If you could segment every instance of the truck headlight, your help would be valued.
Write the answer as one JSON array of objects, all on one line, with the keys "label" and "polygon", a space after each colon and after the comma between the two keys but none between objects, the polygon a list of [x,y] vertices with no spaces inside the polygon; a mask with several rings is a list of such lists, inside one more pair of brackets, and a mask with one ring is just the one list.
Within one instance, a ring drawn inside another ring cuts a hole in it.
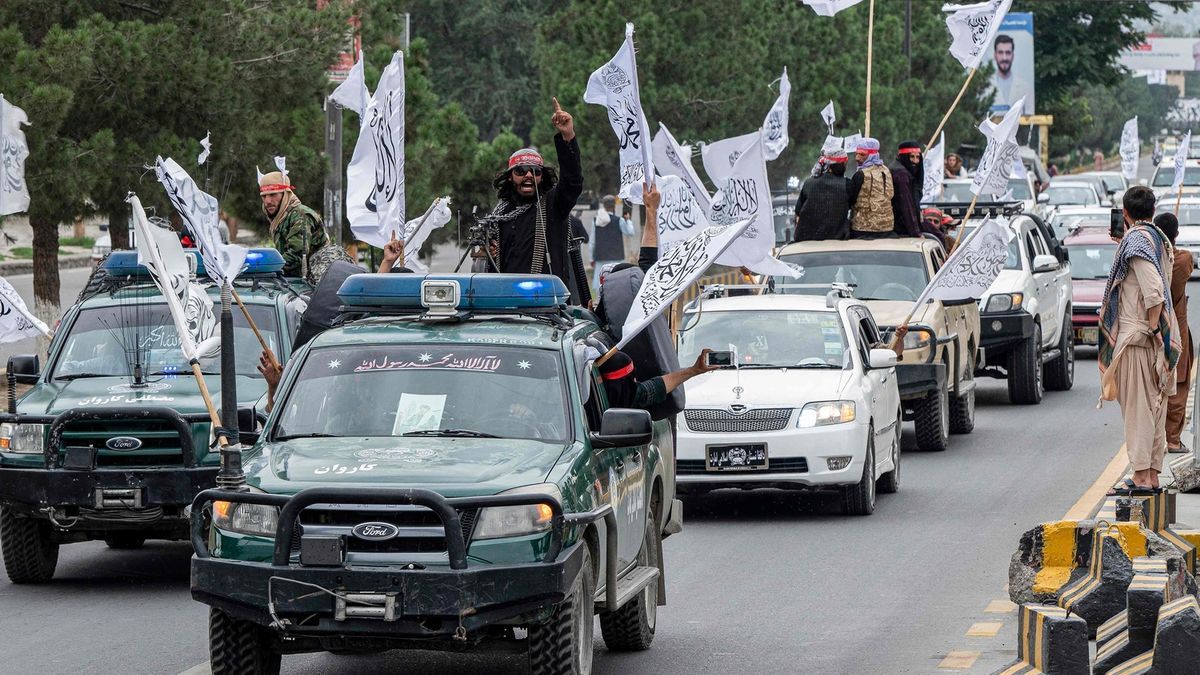
[{"label": "truck headlight", "polygon": [[0,451],[24,454],[43,454],[45,446],[45,424],[26,424],[6,423],[0,425]]},{"label": "truck headlight", "polygon": [[844,400],[807,403],[802,409],[799,416],[797,426],[801,428],[805,428],[830,425],[850,422],[856,420],[856,407],[854,401]]},{"label": "truck headlight", "polygon": [[245,534],[274,538],[277,528],[279,511],[278,507],[237,502],[213,501],[213,523],[215,527],[223,530]]},{"label": "truck headlight", "polygon": [[[488,507],[481,510],[474,529],[473,539],[489,539],[520,536],[548,531],[551,527],[553,514],[549,504],[531,504],[516,506]],[[553,497],[561,503],[563,494],[555,484],[546,483],[520,487],[500,493],[502,495],[540,493]]]},{"label": "truck headlight", "polygon": [[910,331],[904,336],[903,345],[905,350],[915,350],[927,347],[933,342],[933,335],[931,331],[920,329],[915,329]]},{"label": "truck headlight", "polygon": [[984,310],[986,312],[998,312],[1017,311],[1021,309],[1023,301],[1023,293],[1007,293],[1005,294],[995,294],[989,297],[987,304]]}]

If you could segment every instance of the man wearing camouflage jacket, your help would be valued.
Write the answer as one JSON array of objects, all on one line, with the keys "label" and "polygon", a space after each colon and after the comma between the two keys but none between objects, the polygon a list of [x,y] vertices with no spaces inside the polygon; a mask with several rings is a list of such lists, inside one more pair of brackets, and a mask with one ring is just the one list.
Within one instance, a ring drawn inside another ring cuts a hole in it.
[{"label": "man wearing camouflage jacket", "polygon": [[294,192],[288,176],[277,171],[262,175],[259,182],[263,210],[270,221],[270,230],[274,243],[284,259],[283,275],[290,277],[307,276],[307,268],[312,256],[329,243],[328,237],[322,225],[322,219],[316,212],[302,204]]}]

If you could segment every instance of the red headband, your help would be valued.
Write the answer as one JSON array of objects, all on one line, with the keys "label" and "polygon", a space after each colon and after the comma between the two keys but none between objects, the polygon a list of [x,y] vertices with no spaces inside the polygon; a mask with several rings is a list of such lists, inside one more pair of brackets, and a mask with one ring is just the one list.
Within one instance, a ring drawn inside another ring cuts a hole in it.
[{"label": "red headband", "polygon": [[870,155],[878,154],[880,150],[876,149],[858,148],[857,147],[856,152],[861,152]]},{"label": "red headband", "polygon": [[623,378],[631,374],[634,369],[632,362],[625,366],[614,371],[602,374],[602,379],[607,380],[615,380]]},{"label": "red headband", "polygon": [[849,157],[843,156],[837,157],[823,157],[822,160],[826,163],[847,163]]},{"label": "red headband", "polygon": [[283,184],[272,184],[268,185],[260,186],[260,194],[272,193],[282,191],[291,191],[294,186]]},{"label": "red headband", "polygon": [[919,154],[922,152],[920,148],[905,148],[899,150],[897,154]]},{"label": "red headband", "polygon": [[526,153],[512,156],[508,163],[508,168],[511,169],[515,166],[525,164],[523,165],[543,166],[543,160],[541,156],[533,153]]}]

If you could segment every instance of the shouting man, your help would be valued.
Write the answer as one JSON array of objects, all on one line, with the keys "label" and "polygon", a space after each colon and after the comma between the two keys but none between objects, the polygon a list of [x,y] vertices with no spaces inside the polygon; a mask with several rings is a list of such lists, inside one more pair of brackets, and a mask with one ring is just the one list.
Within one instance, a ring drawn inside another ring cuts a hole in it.
[{"label": "shouting man", "polygon": [[263,175],[259,181],[262,208],[270,223],[270,231],[274,244],[284,259],[283,275],[289,277],[307,276],[310,258],[328,243],[328,236],[322,226],[321,217],[316,212],[302,204],[294,192],[288,176],[276,171]]}]

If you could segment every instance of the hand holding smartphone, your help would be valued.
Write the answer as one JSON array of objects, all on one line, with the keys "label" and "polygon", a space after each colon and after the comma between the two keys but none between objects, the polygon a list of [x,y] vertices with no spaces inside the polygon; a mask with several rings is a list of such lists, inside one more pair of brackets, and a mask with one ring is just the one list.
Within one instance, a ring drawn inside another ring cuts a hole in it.
[{"label": "hand holding smartphone", "polygon": [[1114,208],[1110,210],[1110,236],[1115,239],[1120,239],[1124,236],[1125,226],[1124,213],[1122,208]]}]

